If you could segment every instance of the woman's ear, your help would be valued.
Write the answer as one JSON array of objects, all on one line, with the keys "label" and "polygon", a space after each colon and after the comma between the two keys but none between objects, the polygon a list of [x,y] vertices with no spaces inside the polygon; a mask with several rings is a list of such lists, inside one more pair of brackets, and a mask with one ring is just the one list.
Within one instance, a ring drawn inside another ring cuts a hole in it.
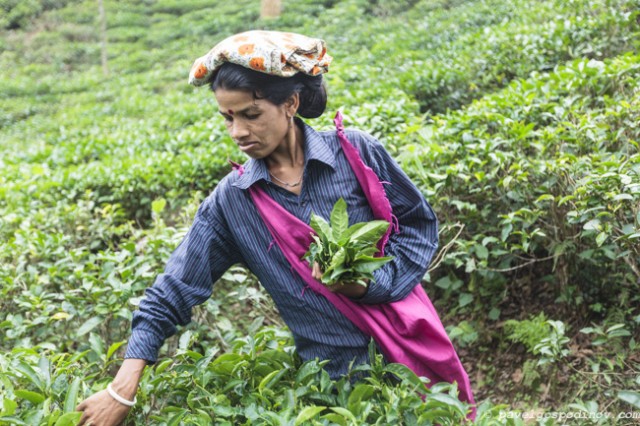
[{"label": "woman's ear", "polygon": [[300,105],[300,98],[299,93],[295,92],[297,93],[292,94],[285,102],[284,104],[287,115],[291,117],[294,117]]}]

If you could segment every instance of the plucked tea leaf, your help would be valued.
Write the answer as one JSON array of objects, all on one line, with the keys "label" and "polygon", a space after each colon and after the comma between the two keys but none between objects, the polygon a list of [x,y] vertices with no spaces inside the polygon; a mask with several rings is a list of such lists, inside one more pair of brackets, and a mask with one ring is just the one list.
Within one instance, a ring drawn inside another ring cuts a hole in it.
[{"label": "plucked tea leaf", "polygon": [[338,241],[338,244],[342,246],[346,244],[350,239],[352,234],[358,231],[366,225],[367,225],[367,222],[359,222],[347,228],[343,233],[341,237]]},{"label": "plucked tea leaf", "polygon": [[347,203],[341,197],[334,206],[331,216],[331,224],[326,223],[322,218],[312,213],[310,226],[319,234],[313,236],[313,241],[304,257],[312,266],[316,261],[323,272],[321,282],[329,286],[340,282],[345,283],[355,283],[366,287],[369,280],[373,280],[373,272],[392,259],[391,257],[374,257],[378,252],[377,243],[387,230],[389,226],[389,222],[378,220],[358,223],[348,227]]},{"label": "plucked tea leaf", "polygon": [[331,228],[327,222],[321,217],[313,213],[312,212],[310,221],[310,225],[322,240],[327,240],[331,238],[332,232]]},{"label": "plucked tea leaf", "polygon": [[362,273],[372,273],[393,259],[392,257],[381,257],[359,256],[353,264],[355,270]]},{"label": "plucked tea leaf", "polygon": [[346,251],[344,247],[342,247],[338,249],[338,251],[332,256],[330,265],[329,266],[324,272],[326,274],[338,268],[345,263],[346,259]]},{"label": "plucked tea leaf", "polygon": [[348,227],[348,220],[347,205],[344,199],[340,198],[335,204],[330,217],[330,222],[332,230],[333,240],[340,240],[343,233]]},{"label": "plucked tea leaf", "polygon": [[373,220],[375,221],[368,222],[363,226],[356,231],[350,234],[350,239],[360,242],[368,244],[376,244],[380,238],[384,235],[389,226],[388,222],[381,220]]}]

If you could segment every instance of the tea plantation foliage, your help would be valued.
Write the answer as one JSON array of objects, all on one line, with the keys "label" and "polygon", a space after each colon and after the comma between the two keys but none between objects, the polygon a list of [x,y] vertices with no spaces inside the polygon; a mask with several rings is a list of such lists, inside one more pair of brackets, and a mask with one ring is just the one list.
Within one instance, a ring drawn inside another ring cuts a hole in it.
[{"label": "tea plantation foliage", "polygon": [[[359,127],[379,137],[433,204],[441,222],[441,249],[423,283],[438,308],[468,370],[480,405],[477,424],[525,424],[515,413],[540,415],[550,411],[612,413],[613,417],[574,420],[576,424],[634,424],[616,413],[640,412],[640,361],[637,344],[640,313],[640,59],[639,55],[640,3],[636,0],[323,0],[285,1],[281,19],[259,20],[259,1],[165,0],[105,1],[110,75],[102,75],[96,1],[2,0],[0,4],[0,425],[73,425],[79,417],[73,408],[80,400],[107,385],[123,354],[133,309],[187,229],[198,204],[229,170],[227,159],[244,160],[225,132],[211,93],[185,84],[191,61],[229,34],[250,29],[290,30],[326,38],[336,62],[328,76],[331,111],[341,108],[350,127]],[[301,363],[272,303],[253,277],[238,265],[217,282],[213,299],[194,311],[194,321],[163,347],[158,364],[146,370],[129,424],[410,425],[461,425],[468,408],[456,398],[455,386],[439,385],[427,392],[423,381],[401,366],[379,362],[353,370],[353,378],[368,370],[368,379],[331,381],[318,362]],[[310,124],[329,129],[331,112]],[[556,424],[555,419],[542,416],[532,424]]]}]

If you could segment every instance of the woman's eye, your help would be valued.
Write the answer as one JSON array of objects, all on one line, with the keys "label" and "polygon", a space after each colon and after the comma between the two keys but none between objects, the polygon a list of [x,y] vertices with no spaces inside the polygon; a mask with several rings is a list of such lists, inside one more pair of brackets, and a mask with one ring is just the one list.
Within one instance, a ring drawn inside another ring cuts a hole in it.
[{"label": "woman's eye", "polygon": [[246,115],[246,118],[249,120],[255,120],[259,118],[260,116],[260,114],[249,114],[251,115]]}]

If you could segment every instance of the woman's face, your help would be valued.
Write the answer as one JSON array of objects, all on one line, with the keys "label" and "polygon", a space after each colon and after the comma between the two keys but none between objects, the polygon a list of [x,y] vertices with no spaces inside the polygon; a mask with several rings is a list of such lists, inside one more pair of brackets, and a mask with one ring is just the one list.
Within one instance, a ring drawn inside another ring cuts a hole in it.
[{"label": "woman's face", "polygon": [[289,126],[290,120],[287,115],[294,116],[289,112],[290,107],[288,103],[278,106],[264,99],[255,99],[251,92],[218,88],[215,92],[220,114],[224,117],[226,125],[231,137],[238,145],[241,150],[251,157],[258,159],[267,157],[279,146],[285,142],[286,136],[293,126]]}]

